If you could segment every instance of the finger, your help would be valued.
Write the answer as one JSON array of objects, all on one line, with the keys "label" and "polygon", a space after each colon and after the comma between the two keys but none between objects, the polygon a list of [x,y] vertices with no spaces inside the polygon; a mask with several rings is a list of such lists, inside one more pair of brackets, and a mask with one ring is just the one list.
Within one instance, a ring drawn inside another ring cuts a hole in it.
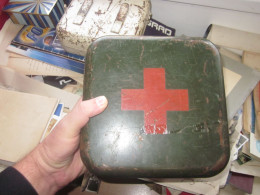
[{"label": "finger", "polygon": [[69,114],[67,114],[61,122],[57,125],[57,129],[55,131],[58,129],[61,129],[63,136],[70,138],[75,137],[73,136],[78,136],[80,132],[80,129],[88,122],[89,118],[99,114],[104,111],[108,104],[107,100],[105,96],[100,96],[98,97],[84,101],[80,100]]}]

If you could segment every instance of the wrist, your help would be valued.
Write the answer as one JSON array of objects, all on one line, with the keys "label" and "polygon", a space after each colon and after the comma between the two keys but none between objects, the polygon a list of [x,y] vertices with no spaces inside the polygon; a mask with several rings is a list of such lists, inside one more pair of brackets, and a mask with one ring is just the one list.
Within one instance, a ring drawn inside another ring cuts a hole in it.
[{"label": "wrist", "polygon": [[39,194],[54,194],[58,189],[58,187],[55,182],[50,173],[47,173],[45,169],[42,166],[40,162],[41,162],[41,157],[38,153],[38,149],[31,151],[31,154],[26,156],[26,157],[16,164],[14,166],[31,184],[37,192]]}]

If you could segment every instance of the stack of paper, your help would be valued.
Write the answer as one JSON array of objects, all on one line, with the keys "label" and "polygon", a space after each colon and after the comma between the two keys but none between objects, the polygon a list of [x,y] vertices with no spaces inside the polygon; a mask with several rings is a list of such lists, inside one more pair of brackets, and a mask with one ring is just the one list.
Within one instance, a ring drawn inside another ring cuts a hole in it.
[{"label": "stack of paper", "polygon": [[[34,75],[63,76],[67,76],[79,81],[82,85],[83,81],[83,70],[81,67],[81,73],[76,72],[69,69],[63,68],[64,64],[59,62],[59,66],[55,66],[52,64],[47,63],[38,59],[38,60],[29,56],[18,54],[15,52],[11,52],[7,50],[11,43],[21,30],[24,27],[21,25],[13,24],[11,20],[8,20],[5,24],[3,28],[0,32],[0,65],[8,67],[21,73],[25,75]],[[80,66],[82,67],[84,63],[81,61]],[[25,53],[24,47],[23,49],[19,49],[19,51],[24,51]],[[18,50],[17,48],[11,47],[15,49]],[[43,59],[48,59],[47,57]]]},{"label": "stack of paper", "polygon": [[[80,99],[80,96],[59,89],[34,80],[24,75],[50,75],[75,77],[78,81],[82,82],[82,74],[77,73],[69,70],[56,67],[46,63],[31,59],[27,57],[7,52],[6,49],[10,43],[22,27],[19,25],[14,25],[9,19],[0,33],[0,106],[1,110],[0,115],[1,132],[0,130],[0,161],[1,167],[5,167],[14,163],[21,159],[43,140],[63,116],[63,108],[70,110],[74,107],[75,103]],[[59,107],[57,109],[57,105],[63,105],[58,115],[56,111]]]},{"label": "stack of paper", "polygon": [[0,106],[1,110],[0,115],[0,122],[1,126],[0,137],[0,164],[7,166],[18,161],[28,153],[47,136],[56,124],[63,116],[62,109],[66,108],[70,111],[81,97],[79,96],[45,84],[18,73],[13,70],[6,68],[0,66]]}]

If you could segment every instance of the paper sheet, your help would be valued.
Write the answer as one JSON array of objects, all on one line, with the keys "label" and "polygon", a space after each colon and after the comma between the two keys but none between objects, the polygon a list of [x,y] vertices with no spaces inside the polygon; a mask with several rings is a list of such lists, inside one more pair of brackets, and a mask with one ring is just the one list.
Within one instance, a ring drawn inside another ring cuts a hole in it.
[{"label": "paper sheet", "polygon": [[233,29],[228,27],[212,24],[212,26],[209,33],[207,37],[207,39],[211,41],[215,44],[221,46],[237,49],[244,51],[259,52],[260,54],[260,46],[259,44],[260,34],[258,34],[250,32],[242,31],[238,29]]},{"label": "paper sheet", "polygon": [[260,53],[256,53],[252,52],[244,51],[242,60],[244,64],[245,64],[254,69],[259,71],[260,73]]},{"label": "paper sheet", "polygon": [[0,32],[0,65],[2,65],[6,66],[8,62],[9,53],[6,50],[7,46],[10,44],[13,39],[23,26],[23,25],[14,24],[10,19],[8,19],[5,24],[1,31]]},{"label": "paper sheet", "polygon": [[78,73],[62,68],[40,61],[33,59],[32,59],[28,57],[13,53],[9,53],[9,58],[7,66],[15,70],[24,74],[25,75],[42,75],[47,76],[45,75],[52,76],[66,76],[74,78],[83,79],[83,74]]},{"label": "paper sheet", "polygon": [[226,100],[227,108],[228,120],[231,120],[238,110],[241,107],[245,100],[255,87],[259,80],[260,76],[260,72],[257,71],[249,67],[222,54],[221,57],[224,68],[228,69],[230,71],[224,71],[224,82],[226,86]]},{"label": "paper sheet", "polygon": [[241,62],[242,62],[242,56],[232,51],[228,48],[221,47],[220,46],[219,51],[221,54],[226,56],[236,61]]},{"label": "paper sheet", "polygon": [[39,144],[41,137],[44,131],[51,116],[56,108],[58,101],[56,98],[52,98],[31,94],[25,93],[9,90],[4,89],[0,89],[0,106],[1,110],[0,115],[0,122],[1,126],[0,137],[0,159],[11,162],[16,162],[22,158],[27,154],[34,148]]},{"label": "paper sheet", "polygon": [[47,125],[42,135],[40,142],[41,142],[47,137],[60,121],[63,117],[63,106],[65,106],[61,103],[59,103],[54,113],[49,120]]},{"label": "paper sheet", "polygon": [[248,134],[250,134],[252,127],[252,102],[253,104],[252,99],[252,94],[250,94],[246,99],[243,104],[243,127],[244,131]]},{"label": "paper sheet", "polygon": [[223,73],[225,81],[225,84],[224,82],[226,96],[230,95],[229,94],[233,89],[239,81],[240,80],[242,76],[224,67],[223,68]]},{"label": "paper sheet", "polygon": [[260,177],[260,162],[256,160],[251,160],[251,161],[244,163],[246,164],[241,165],[236,161],[232,162],[231,171],[243,174],[257,176],[255,177]]},{"label": "paper sheet", "polygon": [[257,140],[254,132],[251,132],[250,135],[250,153],[259,158],[260,158],[260,140]]},{"label": "paper sheet", "polygon": [[35,94],[50,97],[56,98],[60,100],[60,102],[64,103],[64,107],[68,108],[71,110],[79,99],[80,99],[80,96],[73,94],[57,88],[51,86],[32,79],[19,73],[18,73],[11,69],[3,67],[0,66],[0,86],[2,86],[5,88],[15,89],[17,91]]}]

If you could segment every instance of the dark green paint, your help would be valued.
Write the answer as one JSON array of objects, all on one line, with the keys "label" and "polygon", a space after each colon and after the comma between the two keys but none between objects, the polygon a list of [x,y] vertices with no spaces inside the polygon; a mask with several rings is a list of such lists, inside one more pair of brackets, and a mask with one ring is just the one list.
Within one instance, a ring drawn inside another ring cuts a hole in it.
[{"label": "dark green paint", "polygon": [[[88,125],[82,130],[80,147],[82,159],[88,170],[99,177],[146,178],[154,178],[158,177],[171,178],[208,177],[216,174],[223,170],[229,159],[229,148],[227,118],[222,68],[218,51],[212,43],[204,39],[147,37],[107,37],[96,40],[89,48],[86,59],[84,90],[84,100],[101,95],[105,95],[109,102],[108,108],[101,114],[90,119]],[[121,89],[143,89],[143,68],[158,68],[165,68],[166,74],[166,89],[189,89],[189,112],[167,111],[167,123],[170,134],[162,135],[146,135],[143,130],[144,118],[142,111],[121,111]]]}]

